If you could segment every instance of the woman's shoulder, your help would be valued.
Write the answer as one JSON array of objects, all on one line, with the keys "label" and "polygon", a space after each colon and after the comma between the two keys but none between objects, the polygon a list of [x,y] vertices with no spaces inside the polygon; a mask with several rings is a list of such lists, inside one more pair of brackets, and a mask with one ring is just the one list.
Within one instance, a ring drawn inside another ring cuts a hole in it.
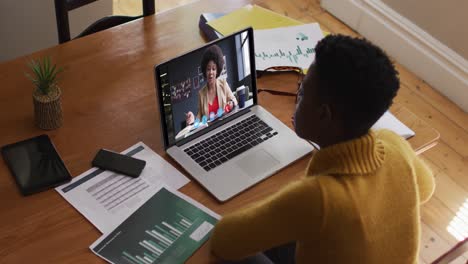
[{"label": "woman's shoulder", "polygon": [[227,83],[226,79],[222,78],[217,78],[217,83],[222,85],[226,85]]},{"label": "woman's shoulder", "polygon": [[413,149],[412,148],[408,141],[404,139],[404,138],[392,131],[387,129],[383,129],[375,131],[374,130],[375,137],[380,140],[401,150],[401,151],[404,150],[408,151]]},{"label": "woman's shoulder", "polygon": [[217,84],[223,89],[229,88],[229,84],[228,84],[226,79],[222,78],[218,78],[217,80]]},{"label": "woman's shoulder", "polygon": [[206,93],[208,88],[207,89],[208,85],[206,84],[201,88],[200,89],[198,93],[201,94],[199,95]]}]

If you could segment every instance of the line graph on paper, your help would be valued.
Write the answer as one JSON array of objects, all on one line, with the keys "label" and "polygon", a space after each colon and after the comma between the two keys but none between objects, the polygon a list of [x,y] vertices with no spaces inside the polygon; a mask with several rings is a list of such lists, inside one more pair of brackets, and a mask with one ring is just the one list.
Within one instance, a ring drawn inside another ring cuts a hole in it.
[{"label": "line graph on paper", "polygon": [[315,59],[315,47],[318,41],[323,38],[323,34],[318,24],[316,23],[302,25],[262,30],[255,30],[255,52],[256,70],[262,70],[274,66],[292,66],[307,69]]},{"label": "line graph on paper", "polygon": [[[295,50],[289,50],[277,49],[279,50],[269,52],[263,51],[260,53],[255,53],[256,60],[266,61],[279,60],[277,59],[287,60],[287,64],[292,64],[295,66],[300,66],[300,60],[305,59],[311,63],[314,57],[314,47],[306,47],[304,51],[298,44]],[[288,65],[276,65],[279,66],[290,66]]]}]

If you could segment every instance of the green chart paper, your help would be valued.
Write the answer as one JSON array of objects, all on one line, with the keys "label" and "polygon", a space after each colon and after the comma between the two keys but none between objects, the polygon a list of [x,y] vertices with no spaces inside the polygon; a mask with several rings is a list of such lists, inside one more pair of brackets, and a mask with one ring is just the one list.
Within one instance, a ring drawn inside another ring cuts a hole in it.
[{"label": "green chart paper", "polygon": [[91,249],[98,255],[112,263],[138,264],[161,263],[182,263],[189,257],[207,240],[212,229],[218,220],[204,211],[173,193],[165,188],[163,188],[150,199],[113,231],[109,234],[101,241],[92,245]]}]

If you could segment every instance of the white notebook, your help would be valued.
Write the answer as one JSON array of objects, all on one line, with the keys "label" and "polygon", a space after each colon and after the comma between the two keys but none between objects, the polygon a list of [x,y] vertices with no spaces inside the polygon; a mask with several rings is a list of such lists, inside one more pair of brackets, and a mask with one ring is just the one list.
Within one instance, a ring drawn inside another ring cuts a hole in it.
[{"label": "white notebook", "polygon": [[392,114],[388,111],[384,113],[384,114],[372,127],[372,129],[376,130],[383,129],[388,129],[393,131],[406,139],[407,139],[415,135],[415,132],[405,125],[400,121]]}]

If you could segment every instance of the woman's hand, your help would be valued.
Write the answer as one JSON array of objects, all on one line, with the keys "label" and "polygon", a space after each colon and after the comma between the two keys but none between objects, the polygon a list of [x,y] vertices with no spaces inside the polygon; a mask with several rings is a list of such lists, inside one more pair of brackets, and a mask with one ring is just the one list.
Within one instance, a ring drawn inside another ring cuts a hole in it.
[{"label": "woman's hand", "polygon": [[194,115],[190,110],[187,114],[186,112],[186,124],[187,126],[193,123],[194,123]]}]

